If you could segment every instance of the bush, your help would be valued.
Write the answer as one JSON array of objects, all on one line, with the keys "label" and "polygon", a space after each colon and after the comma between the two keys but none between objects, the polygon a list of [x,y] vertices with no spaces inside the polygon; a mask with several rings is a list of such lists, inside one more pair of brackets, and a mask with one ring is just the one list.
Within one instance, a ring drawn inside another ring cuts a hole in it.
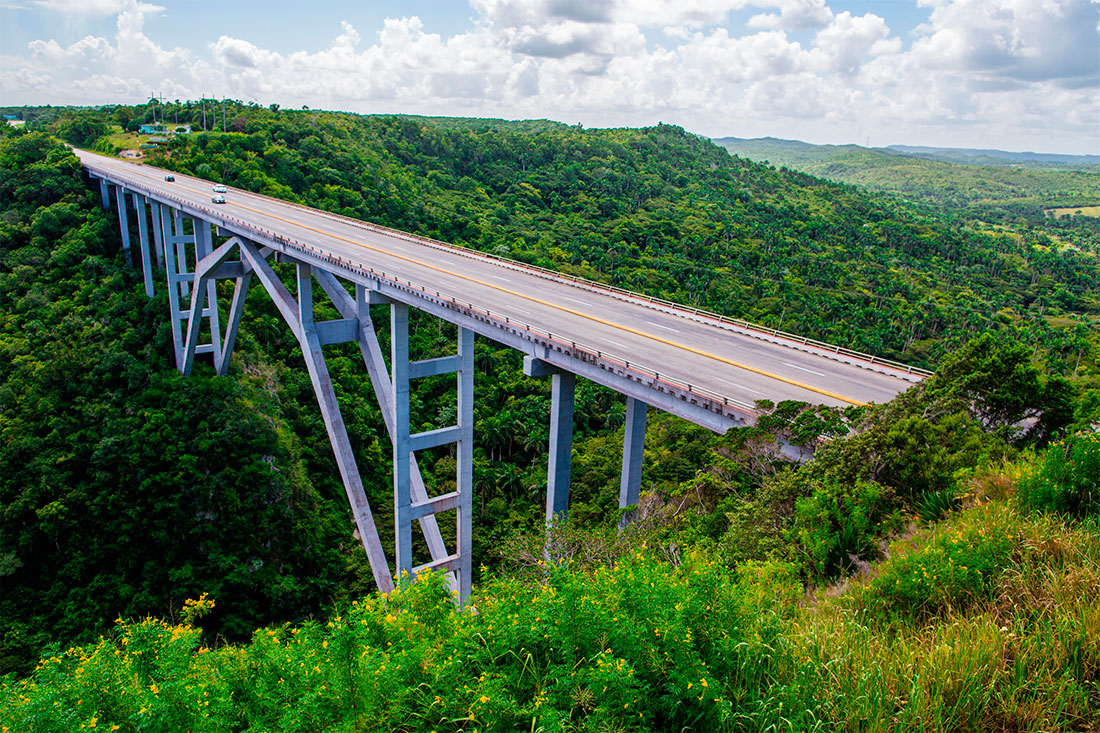
[{"label": "bush", "polygon": [[811,570],[824,577],[834,577],[861,562],[878,557],[878,542],[890,531],[899,527],[903,520],[899,511],[894,508],[887,489],[875,482],[860,481],[850,487],[828,480],[818,485],[810,496],[796,501],[793,527],[790,532],[806,556]]},{"label": "bush", "polygon": [[1100,515],[1100,433],[1079,433],[1050,446],[1036,467],[1025,473],[1017,482],[1017,501],[1020,509],[1062,512],[1075,516]]},{"label": "bush", "polygon": [[931,540],[907,554],[892,558],[864,588],[862,599],[868,607],[888,617],[904,617],[922,619],[945,612],[949,609],[961,610],[972,606],[975,601],[989,598],[997,577],[1012,561],[1013,547],[1018,544],[1005,515],[991,515],[988,521],[980,521],[954,528],[946,524],[932,536]]}]

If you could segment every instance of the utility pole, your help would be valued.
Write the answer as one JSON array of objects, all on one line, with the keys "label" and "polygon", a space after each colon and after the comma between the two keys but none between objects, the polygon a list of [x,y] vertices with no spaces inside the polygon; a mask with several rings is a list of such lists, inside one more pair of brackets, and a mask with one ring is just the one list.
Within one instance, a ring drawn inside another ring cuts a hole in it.
[{"label": "utility pole", "polygon": [[205,93],[202,100],[203,110],[203,129],[204,133],[207,129],[206,112],[205,97]]},{"label": "utility pole", "polygon": [[223,110],[223,133],[227,132],[226,131],[226,109],[225,107],[226,99],[223,95],[222,112]]}]

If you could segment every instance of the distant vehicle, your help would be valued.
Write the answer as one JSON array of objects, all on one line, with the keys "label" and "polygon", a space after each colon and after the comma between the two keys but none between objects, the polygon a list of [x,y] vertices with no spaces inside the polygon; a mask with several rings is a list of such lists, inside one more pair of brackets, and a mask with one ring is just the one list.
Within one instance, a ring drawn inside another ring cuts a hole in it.
[{"label": "distant vehicle", "polygon": [[223,185],[219,184],[213,186],[213,192],[218,193],[227,193],[227,188]]},{"label": "distant vehicle", "polygon": [[164,176],[164,180],[168,182],[172,182],[175,180],[174,175],[170,174],[168,174]]},{"label": "distant vehicle", "polygon": [[216,194],[211,197],[212,203],[220,204],[224,204],[226,201],[225,196],[220,194]]}]

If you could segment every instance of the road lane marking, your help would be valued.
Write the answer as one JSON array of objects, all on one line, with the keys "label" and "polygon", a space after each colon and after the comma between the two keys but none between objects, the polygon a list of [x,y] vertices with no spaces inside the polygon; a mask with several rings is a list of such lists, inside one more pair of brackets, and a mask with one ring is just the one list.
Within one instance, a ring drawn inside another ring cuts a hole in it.
[{"label": "road lane marking", "polygon": [[714,377],[720,381],[731,386],[741,389],[745,391],[757,394],[763,395],[764,393],[759,391],[740,384],[736,383],[730,381],[719,377]]},{"label": "road lane marking", "polygon": [[822,377],[826,376],[825,374],[814,370],[809,369],[796,365],[785,362],[782,363],[787,366],[803,371]]},{"label": "road lane marking", "polygon": [[679,334],[681,330],[667,326],[661,324],[646,320],[645,323],[657,327],[671,331]]},{"label": "road lane marking", "polygon": [[[687,352],[708,358],[803,389],[851,404],[861,406],[867,403],[747,365],[685,344],[679,343],[650,333],[550,302],[466,275],[424,262],[413,257],[399,254],[374,245],[352,239],[274,214],[265,212],[234,201],[231,205],[296,226],[323,236],[342,241],[356,247],[369,250],[421,267],[487,287],[532,302],[659,342]],[[124,165],[120,170],[128,170]],[[661,325],[646,321],[652,325]]]}]

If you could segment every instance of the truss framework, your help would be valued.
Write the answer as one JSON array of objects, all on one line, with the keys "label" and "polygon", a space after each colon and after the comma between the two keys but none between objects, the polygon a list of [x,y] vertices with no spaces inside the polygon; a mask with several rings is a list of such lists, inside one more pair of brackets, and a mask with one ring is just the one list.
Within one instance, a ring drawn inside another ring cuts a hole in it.
[{"label": "truss framework", "polygon": [[[417,362],[409,359],[409,305],[356,282],[345,284],[333,270],[231,232],[217,232],[217,225],[156,199],[114,184],[125,260],[132,262],[127,199],[131,200],[136,217],[140,259],[146,295],[155,295],[154,263],[165,271],[175,361],[182,374],[191,374],[197,354],[211,354],[217,374],[226,375],[252,280],[261,283],[299,343],[358,530],[377,587],[385,593],[420,572],[442,570],[462,603],[470,596],[472,581],[472,488],[474,405],[474,333],[464,317],[435,309],[431,313],[457,325],[456,354]],[[391,567],[377,530],[323,352],[326,344],[357,343],[392,443],[395,532],[395,564]],[[575,374],[545,359],[555,356],[547,350],[524,359],[525,374],[552,377],[551,433],[546,522],[564,521],[568,510]],[[412,379],[455,373],[457,392],[456,425],[413,434],[410,427],[409,396]],[[647,403],[628,393],[620,504],[624,508],[638,503]],[[417,452],[449,444],[455,444],[456,466],[455,491],[430,497],[418,465]],[[387,367],[369,310],[371,305],[384,305],[390,307],[391,370]],[[318,322],[314,316],[314,283],[318,284],[342,318]],[[454,510],[456,522],[454,552],[448,551],[436,515]],[[413,524],[419,524],[431,561],[413,565]],[[290,291],[271,266],[272,260],[295,265],[295,294]],[[223,328],[218,285],[232,281],[232,292]],[[110,183],[99,179],[104,208],[110,207]],[[216,236],[228,237],[215,245]]]}]

